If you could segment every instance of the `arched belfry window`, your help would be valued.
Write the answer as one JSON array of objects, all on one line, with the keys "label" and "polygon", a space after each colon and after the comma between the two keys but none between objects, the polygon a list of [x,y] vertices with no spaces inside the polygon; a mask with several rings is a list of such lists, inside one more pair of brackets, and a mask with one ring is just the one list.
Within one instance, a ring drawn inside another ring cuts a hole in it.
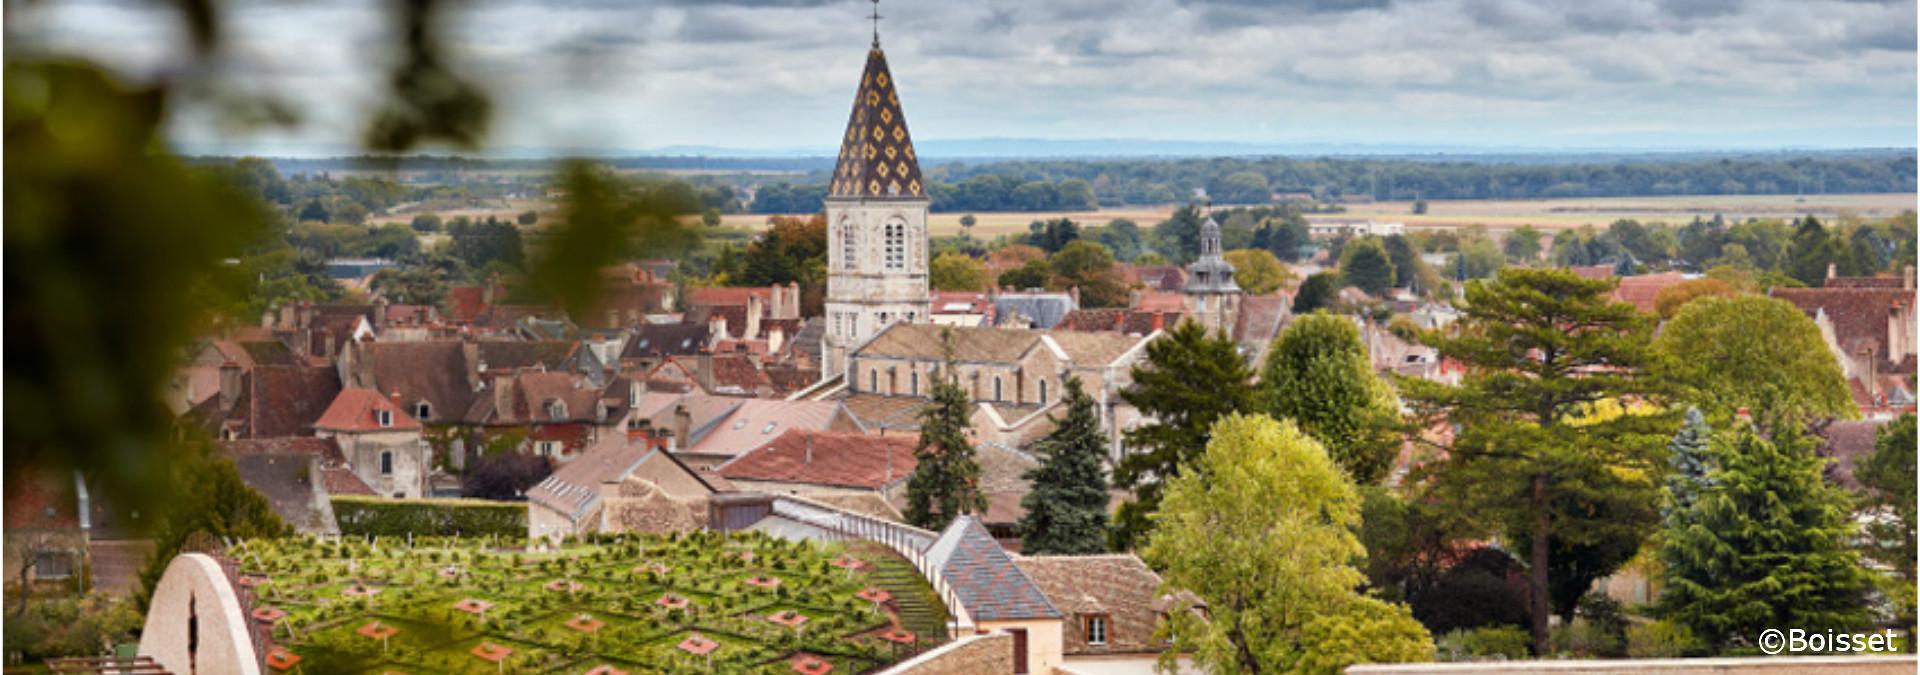
[{"label": "arched belfry window", "polygon": [[841,265],[843,269],[854,269],[857,250],[854,228],[850,219],[843,219],[839,228],[841,251]]},{"label": "arched belfry window", "polygon": [[884,257],[886,269],[893,270],[904,269],[906,260],[906,232],[904,223],[890,222],[884,228]]}]

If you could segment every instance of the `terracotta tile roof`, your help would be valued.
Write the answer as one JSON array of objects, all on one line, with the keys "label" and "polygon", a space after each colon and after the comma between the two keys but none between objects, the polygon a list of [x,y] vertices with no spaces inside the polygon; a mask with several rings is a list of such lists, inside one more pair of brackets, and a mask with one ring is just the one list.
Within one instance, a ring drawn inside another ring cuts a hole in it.
[{"label": "terracotta tile roof", "polygon": [[341,389],[336,370],[330,367],[298,366],[258,366],[245,376],[248,390],[234,406],[245,429],[244,438],[261,438],[306,435]]},{"label": "terracotta tile roof", "polygon": [[[1040,556],[1015,558],[1015,563],[1064,615],[1063,638],[1065,653],[1071,655],[1161,652],[1165,644],[1153,636],[1161,613],[1169,610],[1174,602],[1158,593],[1162,579],[1133,554],[1081,556]],[[1106,641],[1104,645],[1093,645],[1086,642],[1085,621],[1092,616],[1106,616]]]},{"label": "terracotta tile roof", "polygon": [[1058,346],[1077,367],[1095,367],[1110,363],[1138,343],[1141,338],[1123,335],[1069,331],[1046,331],[973,327],[949,327],[927,324],[895,323],[857,351],[855,356],[892,357],[940,360],[946,356],[942,337],[950,334],[954,359],[963,361],[1009,363],[1017,360],[1045,339]]},{"label": "terracotta tile roof", "polygon": [[1123,268],[1123,273],[1130,282],[1142,285],[1151,290],[1164,291],[1178,291],[1184,287],[1186,279],[1185,270],[1178,266],[1170,265],[1142,266],[1129,266]]},{"label": "terracotta tile roof", "polygon": [[498,340],[476,342],[479,360],[489,371],[511,370],[540,367],[550,370],[569,370],[574,364],[574,360],[580,349],[580,342],[560,340],[526,341],[513,341]]},{"label": "terracotta tile roof", "polygon": [[743,453],[715,469],[719,474],[731,480],[756,480],[881,490],[906,478],[917,466],[913,453],[919,437],[913,435],[875,436],[858,433],[834,432],[792,428],[761,447]]},{"label": "terracotta tile roof", "polygon": [[[322,415],[314,424],[314,429],[341,432],[374,432],[400,430],[418,430],[422,428],[421,423],[410,416],[385,396],[372,390],[359,388],[348,388],[341,391]],[[377,414],[384,411],[390,416],[389,424],[381,425]]]},{"label": "terracotta tile roof", "polygon": [[285,344],[276,340],[249,340],[232,343],[246,355],[246,361],[242,362],[243,367],[251,367],[255,365],[298,365],[298,358]]},{"label": "terracotta tile roof", "polygon": [[1895,356],[1905,359],[1905,354],[1889,354],[1889,339],[1890,319],[1898,309],[1911,306],[1914,301],[1914,292],[1896,288],[1776,288],[1770,290],[1770,295],[1793,304],[1811,318],[1824,314],[1831,323],[1836,341],[1851,356],[1868,349],[1885,366],[1891,366]]},{"label": "terracotta tile roof", "polygon": [[993,308],[989,294],[977,292],[952,292],[938,291],[933,294],[931,305],[933,314],[989,314]]},{"label": "terracotta tile roof", "polygon": [[863,426],[869,429],[904,429],[917,430],[920,425],[918,413],[930,403],[928,399],[906,396],[889,396],[865,393],[851,394],[841,401],[851,415]]},{"label": "terracotta tile roof", "polygon": [[1083,332],[1110,332],[1131,335],[1144,335],[1178,325],[1184,317],[1184,312],[1167,312],[1145,311],[1117,308],[1075,310],[1055,329]]},{"label": "terracotta tile roof", "polygon": [[1234,335],[1237,341],[1267,343],[1276,338],[1287,318],[1291,316],[1291,299],[1283,296],[1247,296],[1241,299]]},{"label": "terracotta tile roof", "polygon": [[1615,300],[1633,305],[1643,313],[1656,313],[1656,298],[1662,290],[1686,281],[1686,277],[1680,273],[1674,272],[1619,277],[1619,283],[1612,295]]},{"label": "terracotta tile roof", "polygon": [[[708,393],[735,395],[754,395],[763,391],[770,391],[772,384],[756,365],[750,354],[717,354],[712,357],[713,377],[712,390]],[[680,369],[691,382],[700,383],[700,356],[674,356],[656,369],[671,368]]]},{"label": "terracotta tile roof", "polygon": [[26,467],[21,469],[7,471],[5,478],[4,520],[6,529],[74,530],[80,527],[75,473]]},{"label": "terracotta tile roof", "polygon": [[[609,404],[608,418],[613,419],[618,411],[624,411],[629,398],[625,379],[604,387],[593,387],[584,375],[564,372],[527,371],[495,380],[495,387],[507,387],[510,409],[500,410],[491,406],[480,406],[479,415],[473,410],[469,411],[469,420],[492,424],[552,423],[559,422],[599,422],[602,402]],[[555,403],[565,410],[556,410]]]},{"label": "terracotta tile roof", "polygon": [[1905,289],[1905,277],[1895,276],[1853,277],[1833,277],[1824,280],[1823,287],[1828,288],[1868,288],[1891,289]]},{"label": "terracotta tile roof", "polygon": [[[827,401],[790,401],[770,399],[747,399],[733,398],[734,403],[722,414],[703,417],[696,411],[693,421],[691,444],[683,451],[690,454],[724,457],[734,457],[765,445],[790,430],[799,429],[822,431],[829,429],[841,410],[840,403]],[[691,402],[703,398],[726,398],[696,395],[688,395]],[[672,411],[668,410],[669,425]],[[694,404],[690,408],[705,407]]]},{"label": "terracotta tile roof", "polygon": [[1604,279],[1614,277],[1614,266],[1610,265],[1591,265],[1589,266],[1573,266],[1568,268],[1582,278],[1591,279]]},{"label": "terracotta tile roof", "polygon": [[706,287],[692,289],[687,302],[688,307],[701,306],[734,306],[745,307],[749,302],[749,297],[758,297],[765,307],[771,300],[772,287]]},{"label": "terracotta tile roof", "polygon": [[1011,556],[973,516],[961,515],[953,521],[927,550],[927,559],[951,585],[960,603],[976,621],[990,621],[1063,618],[1061,614],[1041,591],[1013,561]]},{"label": "terracotta tile roof", "polygon": [[1176,292],[1151,292],[1142,294],[1132,305],[1131,309],[1146,311],[1179,312],[1184,313],[1187,309],[1186,299],[1184,295]]},{"label": "terracotta tile roof", "polygon": [[353,384],[387,393],[398,390],[410,410],[417,401],[429,402],[432,415],[428,421],[456,420],[472,407],[477,397],[473,369],[475,364],[469,364],[462,342],[447,340],[413,342],[367,343],[358,346],[352,370]]}]

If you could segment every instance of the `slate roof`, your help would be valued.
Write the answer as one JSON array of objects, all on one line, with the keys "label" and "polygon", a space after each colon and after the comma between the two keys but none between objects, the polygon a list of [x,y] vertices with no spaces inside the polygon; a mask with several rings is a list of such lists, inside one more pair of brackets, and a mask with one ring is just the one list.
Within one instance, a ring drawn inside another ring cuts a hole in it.
[{"label": "slate roof", "polygon": [[530,502],[552,509],[577,522],[600,502],[599,485],[622,480],[655,450],[648,444],[628,441],[624,434],[608,434],[577,457],[561,466],[545,479],[529,490],[526,495]]},{"label": "slate roof", "polygon": [[960,515],[950,524],[927,550],[927,559],[950,585],[968,614],[976,621],[991,621],[1063,618],[1061,614],[1040,589],[1014,562],[1011,555],[997,542],[980,522],[970,515]]},{"label": "slate roof", "polygon": [[919,437],[913,435],[875,436],[853,432],[834,432],[805,429],[790,429],[769,443],[739,455],[714,470],[728,480],[754,480],[880,490],[908,477],[917,464],[913,453]]},{"label": "slate roof", "polygon": [[337,443],[331,438],[295,437],[286,438],[222,441],[217,444],[221,453],[234,461],[242,479],[268,499],[277,514],[305,532],[333,532],[337,529],[317,502],[313,490],[316,479],[327,495],[375,495],[374,491],[352,471]]},{"label": "slate roof", "polygon": [[[1017,293],[996,295],[993,299],[995,325],[1016,328],[1051,329],[1060,323],[1068,313],[1078,308],[1078,303],[1067,293],[1042,292],[1038,293]],[[1012,325],[1015,320],[1023,321],[1018,325]]]},{"label": "slate roof", "polygon": [[[314,424],[314,429],[343,432],[369,432],[422,429],[422,424],[403,411],[385,396],[372,390],[359,388],[344,388]],[[386,426],[379,425],[377,411],[386,411],[391,415],[390,424]]]},{"label": "slate roof", "polygon": [[657,358],[668,356],[697,354],[708,342],[710,337],[709,327],[703,323],[669,324],[643,324],[636,326],[623,347],[620,357],[624,359]]},{"label": "slate roof", "polygon": [[489,370],[515,370],[525,368],[543,367],[547,370],[569,370],[578,364],[575,358],[580,349],[579,341],[553,340],[533,341],[481,341],[477,343],[479,361]]},{"label": "slate roof", "polygon": [[258,366],[243,375],[242,390],[229,411],[218,411],[219,397],[214,395],[195,408],[195,416],[208,424],[217,437],[222,426],[235,429],[241,438],[265,438],[309,435],[313,425],[341,389],[336,371],[329,366]]},{"label": "slate roof", "polygon": [[928,199],[898,93],[883,52],[876,41],[867,58],[829,188],[828,198]]}]

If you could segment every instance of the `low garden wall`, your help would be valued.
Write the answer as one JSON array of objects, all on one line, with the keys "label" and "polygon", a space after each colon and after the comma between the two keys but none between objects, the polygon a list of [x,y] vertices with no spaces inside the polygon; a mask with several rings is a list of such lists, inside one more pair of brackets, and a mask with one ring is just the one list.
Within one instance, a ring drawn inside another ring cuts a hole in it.
[{"label": "low garden wall", "polygon": [[418,536],[497,536],[518,538],[526,536],[528,524],[527,503],[461,499],[425,499],[399,500],[376,497],[335,496],[331,500],[341,535],[348,537],[404,537],[410,534]]},{"label": "low garden wall", "polygon": [[1651,675],[1910,675],[1916,672],[1915,656],[1819,656],[1797,657],[1760,657],[1679,659],[1530,661],[1369,665],[1357,665],[1347,668],[1346,675],[1464,675],[1468,673],[1491,675],[1595,675],[1619,673]]}]

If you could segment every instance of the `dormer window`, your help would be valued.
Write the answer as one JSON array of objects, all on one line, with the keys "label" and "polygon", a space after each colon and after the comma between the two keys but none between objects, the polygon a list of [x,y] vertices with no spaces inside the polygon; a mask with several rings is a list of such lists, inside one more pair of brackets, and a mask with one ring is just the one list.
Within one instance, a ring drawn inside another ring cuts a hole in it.
[{"label": "dormer window", "polygon": [[375,415],[377,426],[381,428],[389,428],[393,426],[393,414],[391,410],[380,409],[375,411]]},{"label": "dormer window", "polygon": [[548,402],[547,407],[547,412],[550,419],[558,420],[567,418],[568,414],[566,404],[560,400],[556,399]]},{"label": "dormer window", "polygon": [[414,418],[421,420],[429,420],[432,416],[431,404],[426,401],[418,401],[414,407]]}]

